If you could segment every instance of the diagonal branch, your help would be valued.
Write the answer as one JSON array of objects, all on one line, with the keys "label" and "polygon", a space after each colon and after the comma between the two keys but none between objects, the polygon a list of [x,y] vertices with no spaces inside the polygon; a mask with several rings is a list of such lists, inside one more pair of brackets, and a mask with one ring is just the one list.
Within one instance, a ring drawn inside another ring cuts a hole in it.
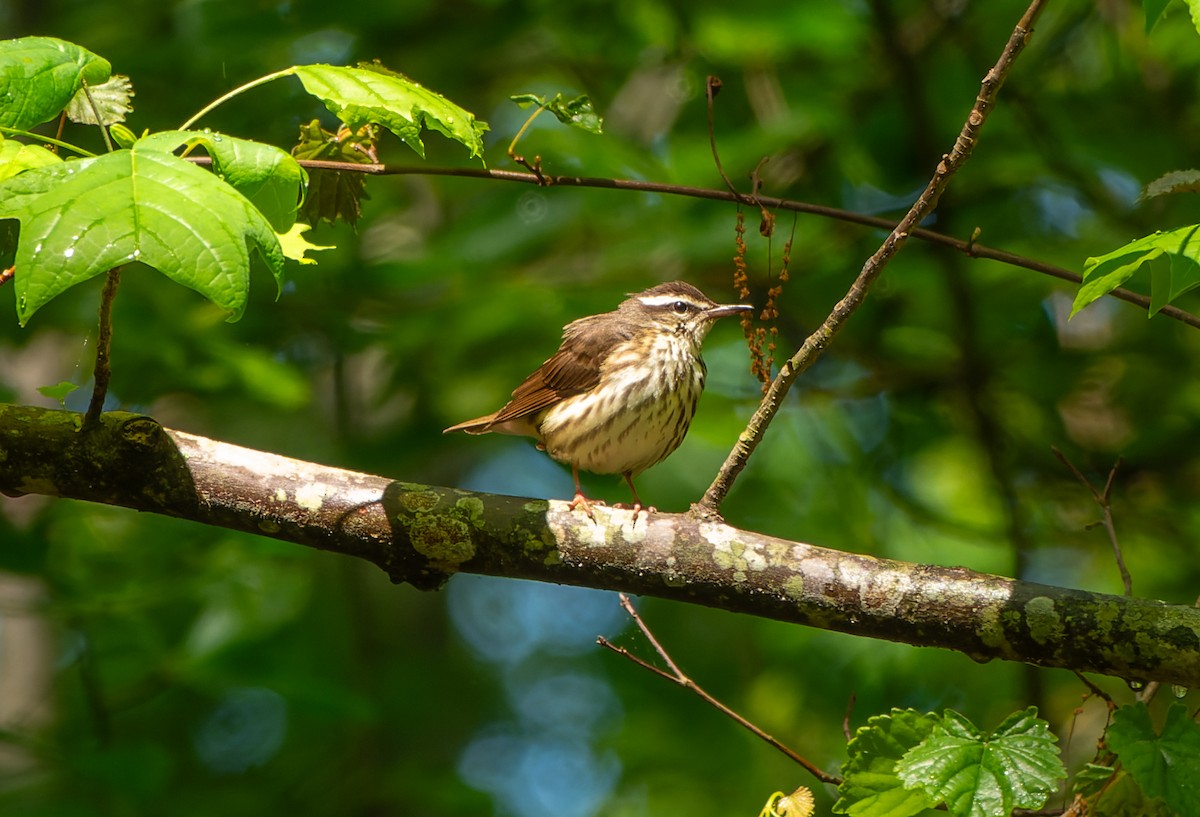
[{"label": "diagonal branch", "polygon": [[438,587],[453,573],[466,572],[601,588],[677,600],[868,637],[955,650],[981,661],[998,659],[1200,687],[1200,611],[1192,607],[1022,582],[963,569],[914,564],[842,552],[759,534],[689,514],[659,513],[635,523],[632,512],[597,506],[594,522],[561,501],[509,497],[399,482],[251,450],[161,427],[149,417],[120,412],[105,413],[92,433],[79,434],[77,413],[0,403],[0,494],[34,493],[117,505],[257,534],[369,560],[394,578],[426,589]]},{"label": "diagonal branch", "polygon": [[599,645],[624,657],[641,667],[692,692],[708,704],[740,725],[802,767],[822,783],[840,785],[843,778],[828,773],[714,697],[683,672],[654,635],[633,605],[628,595],[621,593],[619,602],[634,621],[641,632],[670,670],[665,671],[634,655],[623,647],[615,645],[602,636],[596,640]]},{"label": "diagonal branch", "polygon": [[845,296],[790,360],[786,361],[739,439],[696,509],[704,514],[717,515],[724,499],[781,406],[785,396],[799,375],[812,365],[846,322],[865,300],[868,290],[920,222],[933,211],[953,176],[968,161],[1005,78],[1032,35],[1032,28],[1046,1],[1033,0],[1012,33],[1000,57],[984,78],[975,103],[950,153],[943,157],[929,183],[910,210],[865,264]]}]

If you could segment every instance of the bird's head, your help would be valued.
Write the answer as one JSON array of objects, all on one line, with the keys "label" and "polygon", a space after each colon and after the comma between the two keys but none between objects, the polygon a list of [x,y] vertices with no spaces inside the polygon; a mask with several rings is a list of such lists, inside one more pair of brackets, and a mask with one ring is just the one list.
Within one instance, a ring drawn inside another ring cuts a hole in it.
[{"label": "bird's head", "polygon": [[709,298],[693,285],[679,280],[658,285],[639,293],[632,294],[620,306],[618,312],[630,320],[647,329],[662,333],[678,335],[688,338],[698,347],[713,324],[719,318],[752,310],[749,304],[720,305]]}]

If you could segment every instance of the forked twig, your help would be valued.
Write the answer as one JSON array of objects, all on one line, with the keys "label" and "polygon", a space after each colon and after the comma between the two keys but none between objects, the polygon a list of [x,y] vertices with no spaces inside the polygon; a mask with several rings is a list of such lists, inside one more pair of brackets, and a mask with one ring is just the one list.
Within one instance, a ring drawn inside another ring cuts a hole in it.
[{"label": "forked twig", "polygon": [[99,422],[111,378],[111,365],[110,356],[112,333],[112,306],[120,280],[121,267],[116,267],[108,271],[102,291],[99,312],[99,327],[97,340],[96,361],[93,376],[93,390],[89,404],[82,423],[82,430],[91,429]]},{"label": "forked twig", "polygon": [[924,191],[876,252],[866,262],[845,296],[837,303],[818,329],[806,339],[799,350],[784,364],[758,408],[695,509],[703,515],[717,516],[722,503],[784,401],[784,397],[799,375],[812,365],[855,311],[862,305],[871,286],[925,217],[933,211],[953,176],[969,160],[984,124],[992,111],[1001,86],[1032,34],[1033,26],[1047,0],[1033,0],[1014,29],[998,60],[983,78],[977,98],[950,152],[943,157]]},{"label": "forked twig", "polygon": [[1123,461],[1119,456],[1110,470],[1103,491],[1098,491],[1087,478],[1058,448],[1052,446],[1052,452],[1072,473],[1080,483],[1086,487],[1101,510],[1103,517],[1102,521],[1107,533],[1123,583],[1125,595],[1132,596],[1132,578],[1125,564],[1116,533],[1111,507],[1111,493],[1116,475]]},{"label": "forked twig", "polygon": [[628,596],[622,592],[619,597],[622,606],[635,622],[643,635],[670,670],[664,670],[634,655],[624,648],[613,644],[602,636],[597,639],[598,644],[626,658],[641,667],[659,676],[691,691],[707,703],[739,724],[804,768],[820,782],[838,785],[843,781],[839,776],[827,773],[712,696],[682,671],[659,642],[637,612]]}]

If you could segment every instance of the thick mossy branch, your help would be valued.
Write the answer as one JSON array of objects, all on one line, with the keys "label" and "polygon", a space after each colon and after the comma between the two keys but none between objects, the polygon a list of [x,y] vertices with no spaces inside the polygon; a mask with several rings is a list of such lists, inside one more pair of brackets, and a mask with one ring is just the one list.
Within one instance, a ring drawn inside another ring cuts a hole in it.
[{"label": "thick mossy branch", "polygon": [[259,452],[168,429],[143,416],[117,412],[102,415],[99,426],[81,432],[79,414],[0,404],[0,491],[10,495],[36,493],[118,505],[254,533],[367,559],[397,580],[432,589],[458,571],[611,589],[684,601],[875,638],[957,650],[981,661],[999,659],[1200,687],[1200,610],[1187,606],[1045,586],[954,568],[919,565],[832,550],[756,534],[693,515],[659,513],[634,520],[631,512],[597,507],[595,523],[563,502],[501,496],[399,482]]}]

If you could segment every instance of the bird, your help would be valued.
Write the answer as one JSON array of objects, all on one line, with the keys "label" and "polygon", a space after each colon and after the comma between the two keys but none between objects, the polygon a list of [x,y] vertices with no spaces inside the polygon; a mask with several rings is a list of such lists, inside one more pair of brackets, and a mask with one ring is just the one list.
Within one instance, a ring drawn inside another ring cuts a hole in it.
[{"label": "bird", "polygon": [[632,480],[676,450],[685,437],[704,386],[707,370],[701,355],[701,343],[718,318],[752,310],[750,304],[718,304],[689,283],[672,280],[629,295],[615,310],[574,320],[564,328],[559,348],[514,390],[508,403],[498,411],[448,427],[443,433],[462,431],[474,435],[492,432],[531,436],[552,459],[571,467],[576,492],[568,510],[582,509],[594,521],[591,503],[580,488],[579,471],[622,475],[632,492],[634,519],[644,507]]}]

